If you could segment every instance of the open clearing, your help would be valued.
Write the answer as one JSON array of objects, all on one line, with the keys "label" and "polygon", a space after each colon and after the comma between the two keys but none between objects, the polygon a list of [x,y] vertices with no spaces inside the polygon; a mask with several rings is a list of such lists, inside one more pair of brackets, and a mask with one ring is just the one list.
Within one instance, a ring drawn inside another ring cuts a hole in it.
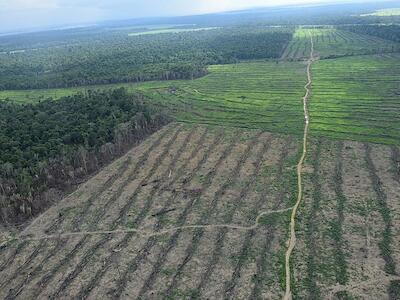
[{"label": "open clearing", "polygon": [[[40,240],[16,241],[1,250],[1,298],[9,299],[44,298],[130,298],[140,296],[146,299],[193,298],[278,299],[282,297],[285,284],[283,257],[290,212],[284,212],[263,217],[258,227],[247,230],[219,227],[189,228],[149,237],[132,232],[108,234],[79,235],[80,231],[137,229],[146,232],[157,232],[177,226],[207,224],[227,224],[252,227],[259,212],[293,207],[296,196],[296,178],[294,169],[300,154],[300,141],[294,137],[272,134],[257,130],[225,129],[218,127],[191,126],[174,123],[148,138],[145,142],[105,169],[71,195],[40,217],[24,231],[23,236]],[[390,268],[399,266],[400,254],[395,245],[399,244],[400,211],[399,154],[399,147],[312,139],[304,170],[305,184],[305,200],[298,215],[296,251],[293,258],[294,276],[292,289],[295,295],[306,296],[310,293],[327,293],[346,290],[352,296],[361,293],[385,298],[390,281],[397,278]],[[381,244],[386,235],[390,252],[386,253]],[[75,236],[56,236],[67,232],[77,232]],[[39,239],[47,235],[53,235],[52,239]],[[386,231],[388,221],[391,225],[391,232]],[[348,275],[339,280],[341,272]]]},{"label": "open clearing", "polygon": [[[0,298],[11,299],[43,298],[62,299],[136,298],[141,299],[282,299],[289,282],[293,299],[396,299],[400,293],[400,250],[400,161],[399,78],[400,68],[397,44],[334,29],[323,28],[309,30],[299,29],[280,61],[257,61],[209,67],[210,75],[194,80],[112,85],[108,87],[124,86],[142,93],[155,104],[170,112],[178,120],[150,137],[123,157],[110,165],[68,197],[38,218],[17,238],[2,237],[6,242],[0,250]],[[2,92],[1,97],[18,97],[18,93],[28,93],[31,102],[58,92],[66,95],[86,88],[53,90]],[[310,114],[310,137],[305,139],[303,102],[304,86],[310,79],[306,98]],[[294,231],[297,240],[289,261],[289,277],[285,256],[288,238]],[[310,35],[313,40],[318,61],[310,60]],[[296,167],[299,163],[303,192],[300,197]],[[293,208],[296,203],[300,203],[297,213]],[[257,219],[261,212],[271,212]],[[303,163],[304,147],[308,149]]]},{"label": "open clearing", "polygon": [[[274,135],[260,131],[248,131],[172,124],[151,137],[124,157],[108,167],[74,193],[34,222],[24,233],[33,237],[50,234],[96,230],[114,230],[126,228],[134,228],[152,232],[178,226],[201,224],[234,224],[244,226],[252,226],[259,212],[291,207],[295,189],[295,180],[292,167],[296,162],[298,153],[297,140],[291,137]],[[140,295],[146,298],[161,297],[191,297],[211,295],[217,297],[229,292],[234,297],[247,297],[271,293],[276,296],[281,294],[279,252],[283,250],[280,246],[284,241],[286,227],[285,218],[266,218],[259,221],[266,224],[248,231],[216,227],[179,230],[164,235],[147,238],[134,233],[74,236],[67,238],[33,241],[17,241],[2,250],[1,271],[1,298],[68,297],[97,298],[101,295],[111,297],[134,297]]]}]

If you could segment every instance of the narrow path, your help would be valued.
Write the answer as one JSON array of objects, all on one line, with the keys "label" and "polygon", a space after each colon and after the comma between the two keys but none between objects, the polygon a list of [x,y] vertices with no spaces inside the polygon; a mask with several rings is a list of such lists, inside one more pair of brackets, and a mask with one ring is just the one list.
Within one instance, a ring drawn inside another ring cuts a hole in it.
[{"label": "narrow path", "polygon": [[230,224],[219,224],[197,225],[188,225],[177,227],[175,227],[161,231],[149,231],[137,229],[129,229],[93,231],[85,231],[64,233],[48,235],[21,235],[18,237],[10,239],[0,244],[0,247],[4,247],[8,244],[15,241],[38,241],[52,239],[56,239],[72,237],[78,236],[95,235],[103,235],[114,234],[114,235],[130,233],[137,233],[137,234],[147,238],[156,236],[160,236],[172,233],[179,230],[183,230],[203,228],[207,229],[212,228],[210,229],[224,228],[240,230],[245,231],[249,231],[257,228],[260,224],[260,220],[264,217],[269,215],[287,212],[293,209],[293,207],[288,208],[284,209],[269,211],[260,213],[257,217],[254,225],[249,226],[245,226]]},{"label": "narrow path", "polygon": [[317,59],[314,56],[314,44],[313,39],[311,34],[310,38],[311,46],[310,58],[307,62],[307,73],[308,81],[304,88],[306,92],[303,98],[303,106],[305,122],[303,140],[303,150],[302,155],[297,165],[297,170],[298,194],[297,201],[293,208],[291,216],[290,225],[290,231],[289,238],[287,244],[288,247],[285,256],[286,289],[284,294],[283,300],[288,300],[292,299],[291,282],[291,272],[290,263],[291,255],[295,246],[296,242],[295,226],[296,224],[296,214],[299,207],[301,203],[303,197],[302,174],[303,165],[307,152],[307,147],[309,128],[309,120],[310,120],[308,108],[308,101],[310,97],[312,81],[311,70],[312,63]]}]

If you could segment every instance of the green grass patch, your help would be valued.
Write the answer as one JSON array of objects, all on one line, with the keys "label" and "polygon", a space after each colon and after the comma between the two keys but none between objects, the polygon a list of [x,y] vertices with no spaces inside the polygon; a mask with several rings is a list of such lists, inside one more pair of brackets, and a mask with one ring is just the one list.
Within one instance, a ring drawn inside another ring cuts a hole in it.
[{"label": "green grass patch", "polygon": [[290,60],[299,60],[309,58],[311,48],[310,37],[313,36],[315,54],[322,58],[333,58],[347,56],[374,54],[388,53],[400,51],[400,44],[390,41],[367,35],[358,34],[341,30],[331,27],[325,27],[321,28],[300,28],[296,30],[293,40],[291,41],[282,57],[283,59]]},{"label": "green grass patch", "polygon": [[[49,97],[57,98],[93,89],[109,89],[124,87],[131,92],[139,92],[154,105],[167,111],[179,121],[191,124],[213,125],[251,129],[260,129],[272,132],[294,134],[299,136],[303,133],[304,119],[302,108],[302,99],[306,80],[305,63],[297,61],[254,61],[235,64],[209,66],[209,75],[195,80],[184,80],[149,82],[137,84],[130,83],[61,89],[10,91],[0,91],[0,99],[23,103],[36,103]],[[310,135],[323,136],[335,139],[345,139],[388,144],[400,144],[400,107],[399,96],[400,54],[386,54],[384,55],[356,56],[316,61],[312,67],[313,84],[311,99],[309,103],[311,119]]]},{"label": "green grass patch", "polygon": [[311,119],[311,135],[321,135],[333,138],[354,140],[390,144],[400,144],[400,76],[400,54],[384,55],[349,57],[331,60],[322,60],[315,63],[312,68],[313,79],[312,94],[309,106]]}]

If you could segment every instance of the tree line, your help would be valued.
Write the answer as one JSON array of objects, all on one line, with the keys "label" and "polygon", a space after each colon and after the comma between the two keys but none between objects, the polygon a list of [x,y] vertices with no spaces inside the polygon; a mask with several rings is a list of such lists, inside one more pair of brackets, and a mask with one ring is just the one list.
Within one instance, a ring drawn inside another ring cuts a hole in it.
[{"label": "tree line", "polygon": [[263,59],[280,57],[281,53],[292,37],[292,28],[272,28],[250,26],[223,28],[191,32],[169,33],[149,35],[129,36],[126,30],[89,36],[85,35],[77,35],[71,44],[41,48],[35,40],[35,49],[27,49],[23,52],[8,52],[0,55],[0,90],[15,89],[28,89],[66,87],[123,82],[138,82],[152,80],[179,79],[190,79],[202,76],[207,73],[206,66],[212,64],[219,64],[232,63],[242,59]]},{"label": "tree line", "polygon": [[341,29],[349,31],[355,33],[375,36],[383,39],[390,40],[396,42],[400,42],[400,26],[398,25],[358,25],[354,26],[340,26]]},{"label": "tree line", "polygon": [[119,156],[145,137],[170,121],[168,117],[146,104],[141,94],[128,94],[124,88],[107,91],[89,91],[60,99],[56,101],[49,99],[36,104],[18,105],[8,101],[0,101],[0,221],[9,223],[20,222],[40,212],[52,202],[60,198],[62,194],[112,160]]}]

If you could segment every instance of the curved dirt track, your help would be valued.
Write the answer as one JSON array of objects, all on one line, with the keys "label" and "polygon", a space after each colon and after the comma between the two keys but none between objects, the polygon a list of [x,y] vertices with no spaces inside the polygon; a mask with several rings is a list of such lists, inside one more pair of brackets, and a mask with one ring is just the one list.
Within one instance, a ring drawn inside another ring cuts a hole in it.
[{"label": "curved dirt track", "polygon": [[292,299],[291,284],[291,274],[290,263],[291,255],[296,243],[295,224],[296,226],[296,214],[299,207],[301,203],[303,196],[302,175],[303,165],[305,158],[307,154],[307,148],[309,128],[309,120],[308,101],[310,97],[312,81],[311,70],[311,64],[315,61],[314,54],[314,44],[312,36],[310,36],[311,48],[310,58],[307,62],[307,73],[308,81],[304,88],[305,88],[306,92],[305,96],[303,98],[303,106],[305,122],[304,132],[303,139],[303,150],[302,155],[297,165],[297,176],[298,192],[297,201],[292,211],[290,223],[290,228],[289,239],[287,243],[288,247],[285,256],[285,263],[286,285],[285,294],[283,299],[286,300]]},{"label": "curved dirt track", "polygon": [[147,238],[165,235],[170,234],[179,230],[198,229],[214,229],[221,228],[234,229],[244,231],[248,231],[256,229],[260,224],[260,219],[264,217],[269,215],[282,213],[287,212],[293,209],[293,207],[288,208],[276,210],[265,212],[260,213],[257,217],[254,225],[250,226],[243,226],[231,224],[219,224],[197,225],[188,225],[176,227],[156,232],[152,232],[144,230],[136,229],[110,230],[89,231],[67,232],[58,234],[33,236],[27,235],[21,235],[20,237],[11,239],[6,241],[2,244],[0,246],[3,247],[8,243],[16,241],[37,241],[53,239],[58,239],[79,236],[104,235],[116,235],[130,233],[135,233],[143,237],[147,237]]}]

